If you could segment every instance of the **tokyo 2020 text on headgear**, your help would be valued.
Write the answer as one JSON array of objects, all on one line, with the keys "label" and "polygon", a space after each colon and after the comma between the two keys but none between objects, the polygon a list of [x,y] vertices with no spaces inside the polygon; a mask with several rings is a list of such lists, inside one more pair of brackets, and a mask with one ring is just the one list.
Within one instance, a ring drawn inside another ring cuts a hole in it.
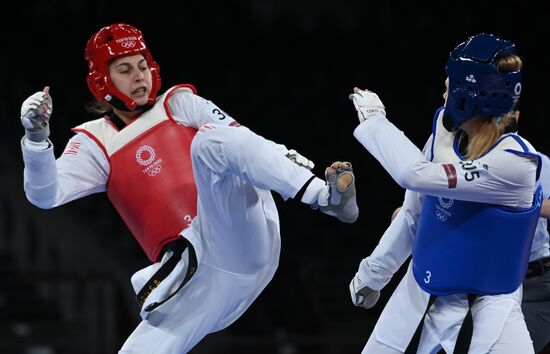
[{"label": "tokyo 2020 text on headgear", "polygon": [[148,98],[147,105],[153,105],[161,84],[159,65],[155,62],[146,45],[142,32],[136,28],[130,25],[122,23],[117,23],[102,28],[90,38],[87,44],[85,54],[85,58],[88,62],[89,73],[87,77],[87,83],[90,90],[95,98],[98,102],[105,100],[117,108],[127,111],[133,111],[138,108],[137,103],[129,97],[120,92],[113,83],[109,75],[109,63],[117,58],[131,55],[142,54],[146,60],[152,76],[152,87]]},{"label": "tokyo 2020 text on headgear", "polygon": [[521,71],[501,72],[497,70],[498,59],[516,54],[516,49],[514,43],[500,38],[491,34],[482,33],[471,37],[466,41],[458,45],[451,53],[445,67],[449,80],[449,87],[445,113],[452,121],[452,130],[456,130],[463,123],[471,118],[478,116],[499,116],[512,110],[521,93]]}]

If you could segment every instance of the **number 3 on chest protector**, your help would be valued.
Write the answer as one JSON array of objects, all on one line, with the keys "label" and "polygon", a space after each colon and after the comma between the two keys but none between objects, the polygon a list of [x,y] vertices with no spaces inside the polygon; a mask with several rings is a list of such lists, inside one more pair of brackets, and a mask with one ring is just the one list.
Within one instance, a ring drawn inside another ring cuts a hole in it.
[{"label": "number 3 on chest protector", "polygon": [[427,285],[430,281],[431,277],[431,274],[432,276],[431,271],[426,271],[426,278],[425,276],[424,281]]}]

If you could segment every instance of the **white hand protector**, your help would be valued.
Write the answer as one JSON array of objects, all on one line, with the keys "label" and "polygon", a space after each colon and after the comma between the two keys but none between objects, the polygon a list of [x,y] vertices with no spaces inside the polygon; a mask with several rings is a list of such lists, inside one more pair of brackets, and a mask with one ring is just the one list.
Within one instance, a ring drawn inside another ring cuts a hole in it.
[{"label": "white hand protector", "polygon": [[307,168],[308,170],[312,170],[315,166],[314,163],[298,153],[296,150],[292,149],[287,151],[286,157],[287,157],[292,161],[298,165]]},{"label": "white hand protector", "polygon": [[53,108],[52,99],[47,90],[43,91],[40,91],[33,94],[24,101],[21,107],[21,121],[23,126],[26,130],[26,138],[33,142],[38,142],[45,141],[48,137],[50,133],[49,126],[49,121]]},{"label": "white hand protector", "polygon": [[359,274],[357,274],[350,283],[349,287],[352,301],[355,306],[362,307],[368,309],[374,306],[377,302],[380,296],[380,291],[377,291],[370,288],[360,279]]},{"label": "white hand protector", "polygon": [[352,168],[351,163],[347,162],[334,162],[331,167],[326,169],[325,174],[327,185],[320,193],[318,197],[317,203],[321,211],[329,215],[334,216],[340,221],[348,223],[352,223],[356,221],[359,214],[359,210],[356,201],[355,179]]},{"label": "white hand protector", "polygon": [[378,113],[380,113],[385,117],[386,115],[385,108],[383,104],[378,95],[373,92],[366,90],[361,90],[357,88],[354,88],[354,93],[350,94],[349,98],[353,103],[358,113],[358,116],[360,123],[373,116]]}]

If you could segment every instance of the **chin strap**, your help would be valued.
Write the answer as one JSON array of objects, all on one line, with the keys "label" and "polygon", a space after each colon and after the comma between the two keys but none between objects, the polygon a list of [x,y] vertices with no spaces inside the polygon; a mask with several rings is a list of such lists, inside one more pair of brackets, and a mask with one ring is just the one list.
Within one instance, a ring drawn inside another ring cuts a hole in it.
[{"label": "chin strap", "polygon": [[[117,109],[121,111],[128,112],[133,112],[126,106],[125,102],[116,97],[112,95],[111,96],[111,100],[107,102],[112,106]],[[153,107],[154,106],[150,104],[146,104],[144,105],[136,106],[136,107],[133,111],[143,110],[147,110]]]}]

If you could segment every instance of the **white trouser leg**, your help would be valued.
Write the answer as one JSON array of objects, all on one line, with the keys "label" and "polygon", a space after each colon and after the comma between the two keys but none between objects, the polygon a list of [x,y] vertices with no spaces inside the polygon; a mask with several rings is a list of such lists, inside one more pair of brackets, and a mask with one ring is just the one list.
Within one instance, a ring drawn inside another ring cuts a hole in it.
[{"label": "white trouser leg", "polygon": [[171,299],[150,313],[149,317],[141,322],[125,342],[119,354],[183,354],[188,352],[202,339],[208,334],[224,328],[241,315],[247,307],[250,294],[250,289],[254,287],[256,281],[255,277],[228,274],[203,264],[199,267],[197,272],[190,281],[188,285],[181,290]]},{"label": "white trouser leg", "polygon": [[374,334],[371,334],[367,343],[363,349],[361,354],[370,354],[374,353],[379,354],[402,354],[402,352],[386,345],[380,342],[376,339]]},{"label": "white trouser leg", "polygon": [[512,309],[505,323],[499,338],[491,348],[489,353],[494,354],[517,354],[515,353],[529,354],[534,353],[533,343],[532,342],[519,305],[515,305]]},{"label": "white trouser leg", "polygon": [[273,251],[278,250],[279,238],[278,232],[279,224],[277,210],[269,191],[276,191],[285,198],[294,196],[312,175],[310,171],[297,165],[285,157],[279,146],[255,134],[245,127],[212,126],[202,127],[194,139],[191,148],[191,152],[198,194],[198,212],[204,252],[204,262],[224,270],[241,274],[253,274],[259,272],[273,257]]},{"label": "white trouser leg", "polygon": [[294,163],[287,158],[281,149],[282,147],[254,133],[247,128],[243,127],[220,126],[216,125],[206,125],[201,128],[192,142],[191,151],[194,166],[199,160],[202,166],[194,167],[195,174],[205,174],[204,168],[220,176],[226,176],[231,175],[238,176],[246,182],[260,189],[275,191],[285,198],[293,197],[313,174],[309,170]]}]

